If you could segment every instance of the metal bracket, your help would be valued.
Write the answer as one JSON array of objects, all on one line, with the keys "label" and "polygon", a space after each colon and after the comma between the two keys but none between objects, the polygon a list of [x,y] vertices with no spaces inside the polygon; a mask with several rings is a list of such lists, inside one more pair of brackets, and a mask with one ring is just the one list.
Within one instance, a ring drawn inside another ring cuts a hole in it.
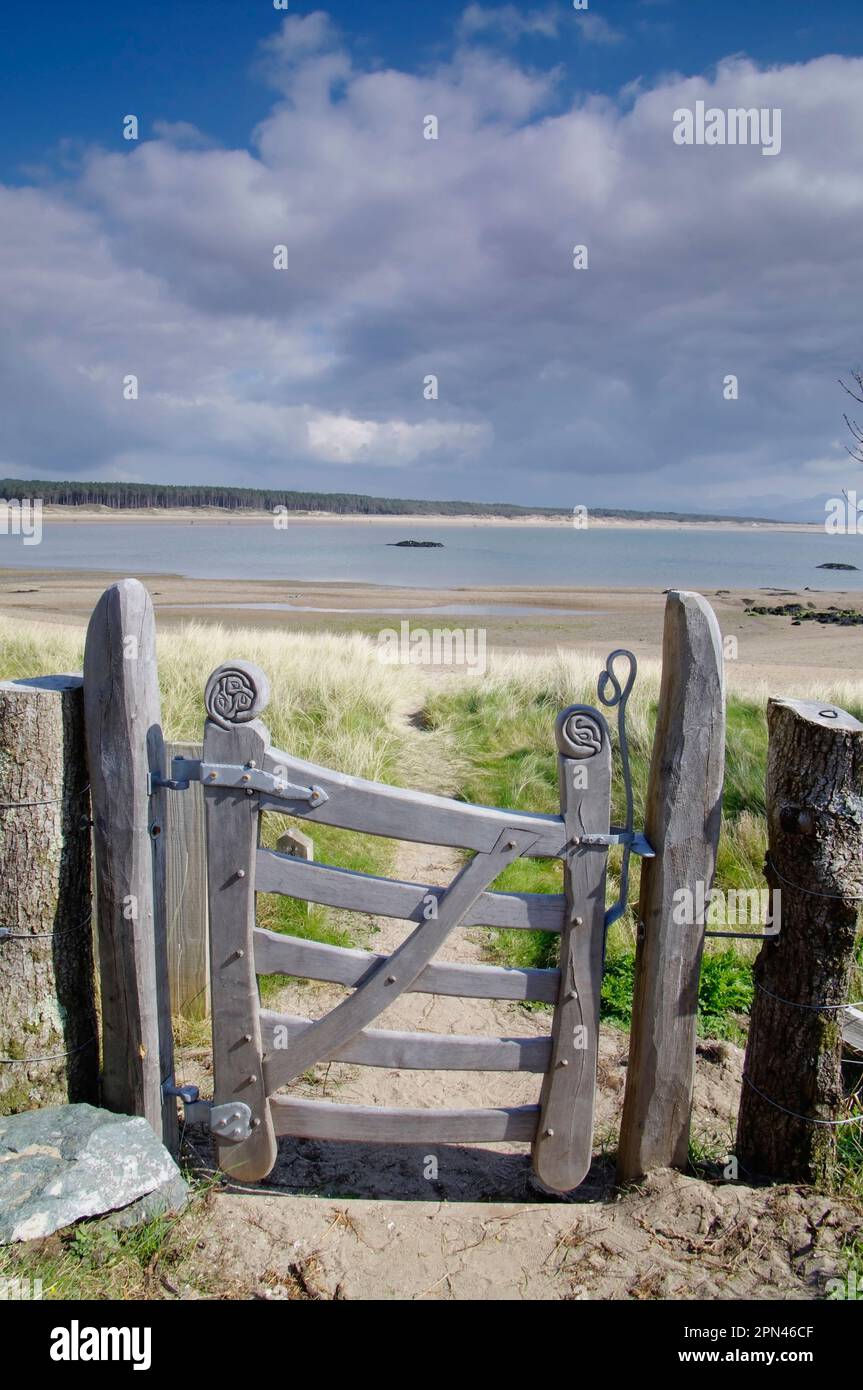
[{"label": "metal bracket", "polygon": [[163,1098],[176,1097],[184,1102],[184,1123],[202,1123],[208,1126],[210,1132],[223,1142],[241,1142],[249,1137],[252,1128],[250,1107],[245,1102],[233,1102],[217,1105],[210,1101],[200,1099],[199,1088],[194,1085],[177,1086],[171,1078],[162,1084]]},{"label": "metal bracket", "polygon": [[252,794],[258,791],[290,802],[305,801],[314,809],[328,800],[328,795],[321,787],[297,785],[251,764],[239,765],[210,763],[177,755],[172,762],[173,777],[165,778],[150,774],[150,791],[158,787],[174,790],[186,790],[192,781],[199,782],[206,789],[237,789]]},{"label": "metal bracket", "polygon": [[572,847],[589,846],[597,846],[610,847],[616,845],[624,845],[631,852],[643,857],[650,858],[655,857],[655,852],[642,832],[612,828],[608,834],[585,834],[573,838],[570,842]]}]

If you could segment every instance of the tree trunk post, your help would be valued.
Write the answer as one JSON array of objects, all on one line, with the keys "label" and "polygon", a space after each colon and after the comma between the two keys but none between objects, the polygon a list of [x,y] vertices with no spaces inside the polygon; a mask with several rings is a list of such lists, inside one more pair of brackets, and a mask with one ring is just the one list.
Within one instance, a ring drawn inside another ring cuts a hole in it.
[{"label": "tree trunk post", "polygon": [[98,1043],[91,916],[89,808],[81,676],[62,675],[0,682],[0,999],[0,1111],[7,1113],[66,1102],[95,1102],[98,1092]]},{"label": "tree trunk post", "polygon": [[84,699],[93,814],[103,1037],[102,1099],[107,1109],[145,1117],[172,1152],[178,1145],[176,1101],[163,1095],[162,1083],[174,1079],[167,952],[165,873],[165,790],[157,788],[150,797],[150,776],[165,776],[165,751],[161,723],[152,603],[145,588],[135,579],[126,579],[109,587],[101,596],[88,626],[84,663]]},{"label": "tree trunk post", "polygon": [[721,637],[714,611],[698,593],[670,590],[666,602],[661,687],[646,806],[645,833],[657,857],[642,862],[631,1040],[618,1158],[618,1181],[623,1184],[636,1180],[655,1166],[686,1167],[695,1063],[696,1021],[704,921],[683,925],[675,920],[676,893],[688,889],[694,900],[701,883],[705,898],[712,884],[720,828],[725,744],[725,693]]},{"label": "tree trunk post", "polygon": [[863,876],[863,723],[830,705],[786,699],[768,702],[769,743],[767,780],[768,856],[766,872],[780,934],[764,943],[754,966],[755,992],[747,1044],[736,1147],[737,1159],[748,1176],[820,1184],[830,1177],[836,1149],[836,1121],[842,1104],[841,1058],[843,1009],[848,997]]}]

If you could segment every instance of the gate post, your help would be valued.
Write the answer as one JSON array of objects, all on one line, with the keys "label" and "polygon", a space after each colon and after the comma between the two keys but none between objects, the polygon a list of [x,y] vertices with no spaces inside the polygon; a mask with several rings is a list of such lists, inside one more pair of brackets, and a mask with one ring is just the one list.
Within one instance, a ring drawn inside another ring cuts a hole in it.
[{"label": "gate post", "polygon": [[115,1112],[144,1116],[172,1153],[178,1149],[176,1101],[163,1095],[162,1082],[173,1080],[173,1058],[166,944],[164,838],[164,789],[150,797],[150,777],[164,777],[164,752],[157,673],[154,614],[149,594],[138,580],[127,578],[107,588],[96,605],[88,627],[84,660],[84,703],[93,823],[103,1039],[102,1101]]},{"label": "gate post", "polygon": [[721,635],[713,609],[698,593],[671,590],[666,602],[660,695],[646,806],[645,833],[657,856],[642,863],[631,1039],[617,1166],[618,1183],[629,1183],[656,1166],[686,1167],[695,1062],[696,1018],[705,922],[680,925],[674,921],[675,893],[688,888],[696,901],[697,885],[702,883],[705,900],[712,883],[720,828],[725,744],[725,692]]},{"label": "gate post", "polygon": [[735,1154],[748,1174],[787,1182],[828,1182],[835,1159],[838,1116],[844,1102],[841,1064],[843,1007],[848,999],[863,878],[863,723],[830,704],[784,699],[768,703],[767,811],[769,842],[766,875],[774,908],[781,902],[779,934],[765,942],[754,965],[755,991],[747,1043]]}]

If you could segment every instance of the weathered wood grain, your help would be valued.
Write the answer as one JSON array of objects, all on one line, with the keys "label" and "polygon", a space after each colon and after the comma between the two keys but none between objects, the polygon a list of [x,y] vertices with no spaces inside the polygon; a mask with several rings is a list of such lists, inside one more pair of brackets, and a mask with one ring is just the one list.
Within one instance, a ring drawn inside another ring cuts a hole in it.
[{"label": "weathered wood grain", "polygon": [[559,994],[553,1021],[551,1062],[543,1081],[540,1103],[541,1112],[533,1149],[533,1168],[543,1184],[557,1191],[570,1191],[582,1181],[591,1164],[599,1030],[599,1017],[604,948],[605,890],[608,848],[574,843],[584,834],[607,834],[610,821],[611,773],[611,744],[604,716],[589,706],[573,706],[563,712],[557,722],[559,791],[569,848],[565,865],[566,920],[561,940]]},{"label": "weathered wood grain", "polygon": [[271,1056],[264,1067],[268,1094],[287,1084],[323,1058],[330,1056],[411,987],[467,911],[489,884],[514,860],[531,849],[535,839],[531,834],[506,828],[490,852],[476,855],[461,869],[427,918],[419,923],[407,939],[357,987],[353,994],[306,1030],[284,1054]]},{"label": "weathered wood grain", "polygon": [[[351,986],[358,985],[388,957],[384,955],[318,943],[257,928],[254,934],[255,963],[258,974],[287,974]],[[559,970],[555,969],[514,968],[470,964],[433,962],[419,974],[410,991],[473,998],[506,999],[554,1003],[558,995]]]},{"label": "weathered wood grain", "polygon": [[265,769],[301,786],[319,785],[330,799],[313,809],[305,802],[292,802],[262,794],[260,800],[261,809],[281,810],[311,823],[321,823],[397,839],[489,852],[505,830],[512,829],[535,837],[531,854],[540,857],[555,857],[563,853],[564,835],[560,816],[540,815],[461,803],[432,794],[389,786],[336,772],[296,758],[273,747],[266,754]]},{"label": "weathered wood grain", "polygon": [[10,1060],[0,1066],[0,1108],[4,1113],[69,1102],[98,1103],[99,1051],[91,913],[89,806],[82,681],[77,674],[0,682],[0,930],[12,933],[0,942],[0,1056]]},{"label": "weathered wood grain", "polygon": [[833,705],[788,699],[769,701],[767,784],[768,855],[766,873],[774,908],[781,905],[778,935],[764,943],[754,965],[755,990],[748,1034],[735,1153],[744,1170],[753,1177],[830,1186],[835,1165],[837,1132],[832,1122],[846,1115],[841,1065],[844,1004],[850,999],[863,875],[863,723]]},{"label": "weathered wood grain", "polygon": [[[264,1086],[259,1006],[254,954],[254,870],[260,819],[255,799],[239,788],[209,788],[205,791],[213,1040],[214,1104],[242,1101],[251,1107],[253,1129],[250,1138],[235,1144],[216,1141],[219,1167],[237,1180],[255,1181],[270,1173],[276,1158],[276,1143]],[[261,763],[269,739],[265,727],[256,720],[223,728],[208,719],[204,727],[203,756],[207,762],[235,764]]]},{"label": "weathered wood grain", "polygon": [[303,1138],[378,1143],[424,1143],[530,1141],[535,1132],[539,1110],[536,1105],[502,1109],[455,1110],[441,1109],[417,1110],[358,1106],[274,1096],[270,1103],[276,1135]]},{"label": "weathered wood grain", "polygon": [[[363,1030],[334,1052],[328,1060],[396,1069],[487,1071],[543,1073],[547,1068],[551,1051],[551,1039],[546,1037],[522,1038],[504,1038],[378,1030]],[[262,1039],[265,1059],[293,1042],[311,1026],[311,1020],[297,1016],[280,1014],[264,1010],[261,1014]]]},{"label": "weathered wood grain", "polygon": [[706,894],[712,885],[720,826],[725,744],[725,689],[721,636],[714,612],[700,594],[670,590],[666,602],[661,690],[646,806],[645,833],[657,856],[642,862],[639,913],[641,939],[637,946],[631,1043],[618,1158],[618,1181],[628,1184],[656,1166],[686,1166],[694,1075],[697,1001],[705,923],[681,925],[674,921],[675,892],[687,888],[694,894],[700,881]]},{"label": "weathered wood grain", "polygon": [[848,1046],[858,1053],[863,1053],[863,1010],[855,1007],[847,1007],[842,1014],[842,1031],[843,1037]]},{"label": "weathered wood grain", "polygon": [[[165,839],[168,951],[171,998],[173,1015],[194,1021],[208,1018],[210,1011],[210,996],[205,835],[203,790],[199,782],[191,782],[188,790],[167,794]],[[170,743],[165,746],[169,776],[173,756],[201,759],[201,745],[186,743]]]},{"label": "weathered wood grain", "polygon": [[[430,897],[441,900],[445,891],[442,887],[387,879],[302,859],[259,848],[256,864],[256,891],[266,893],[276,893],[303,899],[327,906],[407,920],[421,921]],[[484,892],[463,918],[463,925],[560,932],[564,921],[565,901],[564,895]]]},{"label": "weathered wood grain", "polygon": [[84,663],[84,698],[97,882],[97,908],[103,1036],[102,1101],[110,1110],[144,1116],[172,1151],[177,1147],[176,1102],[162,1100],[161,1083],[173,1075],[173,1048],[170,1025],[161,834],[164,825],[162,796],[148,797],[148,776],[164,772],[164,742],[161,729],[153,609],[148,593],[137,580],[127,579],[109,587],[98,602],[88,626]]}]

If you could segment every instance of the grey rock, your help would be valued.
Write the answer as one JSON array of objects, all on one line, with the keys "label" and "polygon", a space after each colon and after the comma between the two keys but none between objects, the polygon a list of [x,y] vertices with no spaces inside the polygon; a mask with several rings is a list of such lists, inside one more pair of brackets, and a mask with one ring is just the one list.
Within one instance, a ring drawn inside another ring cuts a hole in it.
[{"label": "grey rock", "polygon": [[42,1109],[0,1118],[0,1244],[42,1237],[84,1218],[113,1213],[111,1224],[126,1226],[184,1206],[189,1190],[170,1154],[143,1118],[118,1115],[84,1103]]}]

